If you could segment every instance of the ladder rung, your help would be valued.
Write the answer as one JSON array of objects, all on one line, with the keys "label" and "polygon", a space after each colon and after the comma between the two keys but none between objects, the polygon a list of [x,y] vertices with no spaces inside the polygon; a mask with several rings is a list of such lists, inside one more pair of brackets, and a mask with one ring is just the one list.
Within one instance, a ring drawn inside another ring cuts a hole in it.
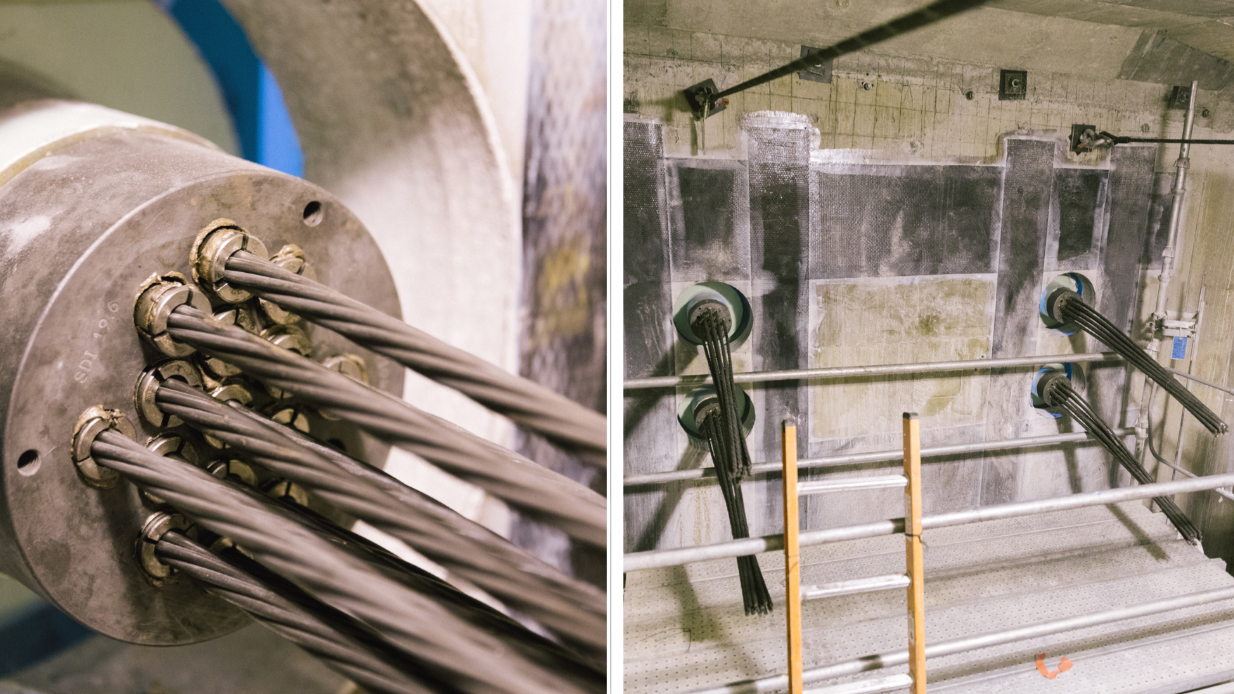
[{"label": "ladder rung", "polygon": [[804,495],[883,488],[903,487],[907,486],[907,478],[902,475],[885,475],[887,476],[864,477],[835,479],[806,482],[798,485],[798,495]]},{"label": "ladder rung", "polygon": [[880,694],[910,687],[913,683],[912,677],[907,674],[900,674],[876,679],[859,681],[819,688],[805,690],[804,694]]},{"label": "ladder rung", "polygon": [[825,583],[817,586],[813,586],[802,590],[802,599],[804,600],[852,594],[881,591],[908,587],[910,583],[909,576],[902,574],[895,574]]}]

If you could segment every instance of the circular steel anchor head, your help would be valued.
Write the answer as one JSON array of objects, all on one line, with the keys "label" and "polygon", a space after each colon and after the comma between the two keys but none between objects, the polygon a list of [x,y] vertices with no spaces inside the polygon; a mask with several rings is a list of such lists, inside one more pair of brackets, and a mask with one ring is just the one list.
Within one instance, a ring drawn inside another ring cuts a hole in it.
[{"label": "circular steel anchor head", "polygon": [[[307,262],[305,253],[299,245],[290,244],[285,246],[276,254],[270,258],[270,262],[289,272],[316,281],[316,273],[312,265]],[[283,308],[276,303],[262,298],[258,298],[258,304],[264,316],[271,322],[278,325],[290,325],[300,320],[299,316],[292,313]]]},{"label": "circular steel anchor head", "polygon": [[137,543],[137,559],[139,565],[154,585],[161,585],[175,573],[174,569],[157,558],[157,542],[168,532],[173,530],[188,534],[190,523],[180,514],[161,512],[156,512],[146,520]]},{"label": "circular steel anchor head", "polygon": [[144,370],[137,380],[134,392],[134,404],[141,418],[148,423],[160,429],[179,426],[184,423],[179,417],[165,413],[156,405],[156,394],[163,381],[172,378],[178,379],[197,389],[203,388],[202,377],[196,366],[191,362],[179,359],[158,362]]},{"label": "circular steel anchor head", "polygon": [[91,448],[94,441],[102,432],[113,429],[136,441],[136,433],[131,423],[123,413],[117,410],[109,410],[100,405],[87,408],[79,418],[74,428],[71,450],[71,457],[82,479],[89,485],[102,489],[114,488],[120,480],[119,472],[99,465],[92,457]]},{"label": "circular steel anchor head", "polygon": [[[234,381],[222,383],[207,392],[210,396],[224,403],[235,402],[243,406],[251,405],[253,398],[251,392],[242,383]],[[204,440],[212,447],[220,450],[229,447],[226,443],[216,437],[203,433]]]},{"label": "circular steel anchor head", "polygon": [[234,304],[242,303],[252,297],[252,293],[230,285],[224,281],[223,277],[228,259],[234,254],[242,250],[264,259],[268,259],[268,252],[264,244],[230,219],[216,219],[199,232],[190,252],[190,264],[193,280],[206,291],[223,302]]},{"label": "circular steel anchor head", "polygon": [[182,358],[195,353],[195,348],[174,340],[168,332],[168,319],[174,310],[183,305],[188,305],[207,313],[211,312],[210,302],[203,292],[189,283],[185,277],[177,272],[160,276],[155,274],[142,284],[134,305],[134,324],[142,339],[164,355],[175,358]]}]

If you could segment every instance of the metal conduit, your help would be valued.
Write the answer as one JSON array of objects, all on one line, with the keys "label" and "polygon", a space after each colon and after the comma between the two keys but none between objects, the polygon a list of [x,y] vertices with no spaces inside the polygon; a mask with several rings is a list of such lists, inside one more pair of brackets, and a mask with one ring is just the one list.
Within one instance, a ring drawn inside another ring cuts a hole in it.
[{"label": "metal conduit", "polygon": [[[1210,490],[1234,485],[1234,473],[1193,478],[1185,480],[1128,487],[1039,500],[998,505],[924,517],[922,523],[924,529],[955,526],[978,522],[1031,515],[1141,499]],[[783,534],[775,534],[686,548],[640,552],[623,555],[624,571],[650,569],[779,550],[783,549]],[[904,518],[897,518],[867,524],[804,532],[798,537],[801,547],[901,533],[904,529]]]},{"label": "metal conduit", "polygon": [[[1035,366],[1053,363],[1119,362],[1123,357],[1113,352],[1074,354],[1050,355],[989,359],[947,361],[865,366],[852,366],[741,373],[734,374],[734,383],[748,383],[793,380],[806,380],[927,373],[953,371],[964,371]],[[680,386],[692,387],[711,382],[710,377],[688,375],[642,378],[626,380],[623,385],[625,390],[675,387]]]},{"label": "metal conduit", "polygon": [[[1085,432],[1072,433],[1010,439],[923,448],[921,454],[923,458],[949,456],[1080,442],[1097,443]],[[903,451],[898,449],[863,453],[838,455],[812,459],[802,459],[798,461],[798,470],[846,466],[870,463],[898,461],[902,458]],[[714,480],[715,470],[711,467],[706,467],[658,473],[626,476],[623,481],[624,487],[646,486],[709,478]],[[752,466],[751,475],[781,473],[782,463],[759,463]],[[1134,434],[1134,428],[1115,429],[1116,434],[1123,436]]]},{"label": "metal conduit", "polygon": [[[927,657],[935,658],[1089,627],[1187,608],[1216,601],[1234,599],[1234,587],[1226,587],[1061,619],[1024,626],[1012,629],[928,644],[925,649]],[[907,649],[866,656],[804,671],[803,680],[808,683],[906,664],[908,660]],[[784,690],[788,684],[788,676],[776,676],[727,684],[707,689],[695,690],[689,694],[759,694]]]}]

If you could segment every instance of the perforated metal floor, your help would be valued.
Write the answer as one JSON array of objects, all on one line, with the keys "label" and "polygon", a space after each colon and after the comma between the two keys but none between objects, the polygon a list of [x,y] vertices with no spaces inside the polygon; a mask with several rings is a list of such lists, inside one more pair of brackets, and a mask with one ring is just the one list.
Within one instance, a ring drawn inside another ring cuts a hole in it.
[{"label": "perforated metal floor", "polygon": [[[1222,562],[1183,542],[1166,519],[1137,501],[1114,505],[926,531],[926,642],[948,640],[1232,585]],[[1234,599],[1177,611],[929,660],[929,691],[962,694],[1009,692],[1174,694],[1234,679]],[[760,562],[777,608],[769,617],[747,617],[743,614],[735,560],[729,559],[627,574],[625,591],[625,689],[629,692],[681,692],[741,680],[783,674],[786,667],[783,554],[761,554]],[[905,592],[897,591],[817,599],[803,603],[804,664],[807,669],[871,654],[906,648],[907,637]],[[802,586],[904,571],[903,536],[890,536],[802,549]],[[1052,670],[1065,655],[1074,665],[1051,681],[1034,667],[1039,652]],[[887,674],[907,671],[902,667],[880,671]]]}]

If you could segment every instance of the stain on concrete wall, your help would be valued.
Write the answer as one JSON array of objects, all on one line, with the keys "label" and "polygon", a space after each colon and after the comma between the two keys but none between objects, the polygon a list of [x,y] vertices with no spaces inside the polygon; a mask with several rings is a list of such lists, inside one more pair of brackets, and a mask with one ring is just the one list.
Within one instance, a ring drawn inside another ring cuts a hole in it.
[{"label": "stain on concrete wall", "polygon": [[[825,281],[812,284],[810,368],[978,359],[989,357],[994,291],[994,275],[957,277],[899,277],[849,281]],[[921,414],[923,428],[937,429],[982,422],[986,378],[967,375],[878,380],[854,379],[850,383],[827,381],[809,389],[811,407],[809,429],[811,439],[838,439],[843,442],[858,438],[895,433],[902,412],[915,411]]]},{"label": "stain on concrete wall", "polygon": [[996,167],[904,165],[829,165],[816,172],[816,182],[820,227],[811,238],[810,271],[813,278],[859,277],[886,274],[934,275],[994,272],[997,243],[997,223],[996,196],[1000,189],[1001,169]]}]

